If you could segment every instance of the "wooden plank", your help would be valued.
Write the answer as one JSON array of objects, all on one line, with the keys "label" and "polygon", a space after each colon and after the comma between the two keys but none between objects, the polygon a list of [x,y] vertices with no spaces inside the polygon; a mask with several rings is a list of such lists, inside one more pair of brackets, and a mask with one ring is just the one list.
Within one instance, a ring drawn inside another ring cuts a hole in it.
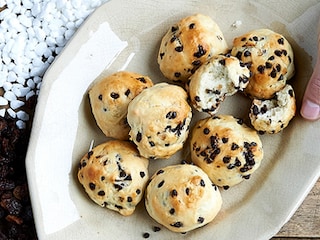
[{"label": "wooden plank", "polygon": [[282,228],[276,236],[271,239],[276,240],[295,238],[304,239],[312,238],[315,239],[320,239],[320,179],[319,179],[306,198],[302,204],[295,213],[292,217]]}]

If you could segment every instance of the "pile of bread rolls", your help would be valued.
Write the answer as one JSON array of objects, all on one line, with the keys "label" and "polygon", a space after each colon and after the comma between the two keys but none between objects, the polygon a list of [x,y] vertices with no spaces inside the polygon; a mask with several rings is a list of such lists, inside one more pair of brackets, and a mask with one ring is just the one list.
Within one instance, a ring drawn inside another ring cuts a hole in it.
[{"label": "pile of bread rolls", "polygon": [[[249,178],[259,167],[263,158],[263,149],[259,133],[275,134],[284,129],[295,114],[296,108],[294,90],[287,82],[294,74],[294,60],[293,51],[288,41],[282,35],[267,29],[254,30],[234,39],[232,48],[230,49],[218,25],[208,16],[196,14],[182,19],[170,27],[163,37],[159,49],[157,60],[161,71],[170,83],[153,83],[149,77],[143,74],[125,71],[117,72],[95,83],[89,91],[90,104],[97,124],[105,135],[113,139],[94,147],[81,159],[78,172],[78,179],[91,199],[101,206],[114,210],[125,216],[132,214],[140,200],[145,199],[146,208],[150,216],[162,225],[175,232],[187,232],[210,223],[220,211],[222,204],[220,188],[227,189]],[[251,121],[251,126],[247,126],[242,119],[229,115],[222,115],[218,113],[224,99],[233,95],[240,91],[252,100],[249,117]],[[190,148],[192,164],[169,165],[159,170],[149,178],[148,165],[155,161],[169,158],[183,148]],[[196,122],[191,130],[192,108],[196,112],[206,112],[208,116]]]}]

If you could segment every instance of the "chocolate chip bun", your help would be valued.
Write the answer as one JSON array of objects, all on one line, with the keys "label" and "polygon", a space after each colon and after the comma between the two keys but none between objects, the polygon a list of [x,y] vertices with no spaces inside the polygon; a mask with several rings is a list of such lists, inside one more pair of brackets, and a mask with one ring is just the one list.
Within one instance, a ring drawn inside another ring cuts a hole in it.
[{"label": "chocolate chip bun", "polygon": [[141,155],[145,157],[154,159],[159,158],[168,158],[176,152],[181,149],[188,136],[190,123],[192,115],[191,108],[188,104],[186,91],[181,87],[165,83],[159,83],[141,92],[129,105],[127,118],[131,129],[129,133],[131,140],[136,144]]},{"label": "chocolate chip bun", "polygon": [[146,186],[149,179],[148,172],[148,167],[149,161],[145,158],[141,157],[133,144],[126,141],[112,140],[95,147],[82,158],[79,165],[78,175],[78,179],[84,188],[89,197],[96,203],[101,206],[118,212],[122,215],[126,216],[130,215],[134,212],[136,205],[140,202],[143,197]]},{"label": "chocolate chip bun", "polygon": [[196,14],[182,19],[177,23],[171,26],[167,33],[164,36],[161,43],[158,55],[158,61],[161,71],[165,77],[173,81],[179,81],[186,82],[191,75],[201,64],[205,62],[214,55],[227,52],[228,50],[227,44],[223,35],[218,25],[208,16],[200,14]]},{"label": "chocolate chip bun", "polygon": [[294,74],[294,55],[290,44],[285,37],[268,29],[258,29],[247,33],[234,39],[231,54],[235,56],[248,65],[252,73],[249,83],[245,90],[245,93],[254,98],[263,99],[269,99],[273,97],[275,93],[284,88],[286,83]]},{"label": "chocolate chip bun", "polygon": [[260,100],[254,99],[251,106],[249,115],[251,123],[255,129],[261,133],[277,133],[284,129],[289,124],[290,120],[294,117],[296,110],[296,103],[294,91],[291,85],[287,84],[283,89],[276,93],[275,97],[269,100]]},{"label": "chocolate chip bun", "polygon": [[261,141],[256,131],[246,126],[241,119],[238,119],[228,115],[220,115],[200,120],[194,126],[190,142],[191,150],[191,157],[192,161],[206,172],[213,183],[226,189],[239,183],[245,179],[249,179],[251,174],[259,167],[263,156],[263,150]]},{"label": "chocolate chip bun", "polygon": [[191,102],[194,108],[201,112],[206,112],[213,115],[218,111],[220,104],[225,98],[226,96],[230,96],[234,94],[238,91],[242,91],[247,85],[249,81],[250,73],[249,69],[235,57],[231,56],[218,55],[213,57],[199,68],[190,78],[188,89]]},{"label": "chocolate chip bun", "polygon": [[218,187],[213,184],[205,173],[197,166],[185,164],[187,165],[178,165],[168,166],[157,171],[153,176],[146,190],[145,201],[146,208],[150,216],[159,223],[166,227],[170,230],[176,232],[187,232],[205,225],[212,221],[221,209],[222,201]]},{"label": "chocolate chip bun", "polygon": [[111,137],[116,139],[125,140],[130,139],[128,134],[130,129],[126,118],[128,105],[134,97],[135,97],[144,89],[154,85],[149,77],[133,72],[121,71],[106,77],[94,84],[92,88],[89,91],[89,97],[92,111],[98,126],[107,137]]}]

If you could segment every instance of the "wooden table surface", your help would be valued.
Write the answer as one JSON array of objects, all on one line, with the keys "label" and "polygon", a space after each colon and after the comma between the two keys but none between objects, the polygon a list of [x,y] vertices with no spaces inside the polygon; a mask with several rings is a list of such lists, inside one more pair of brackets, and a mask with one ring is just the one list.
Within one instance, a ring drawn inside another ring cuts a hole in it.
[{"label": "wooden table surface", "polygon": [[291,240],[297,239],[301,240],[312,239],[320,239],[320,178],[314,186],[306,198],[289,221],[285,224],[272,240],[288,240],[293,239]]}]

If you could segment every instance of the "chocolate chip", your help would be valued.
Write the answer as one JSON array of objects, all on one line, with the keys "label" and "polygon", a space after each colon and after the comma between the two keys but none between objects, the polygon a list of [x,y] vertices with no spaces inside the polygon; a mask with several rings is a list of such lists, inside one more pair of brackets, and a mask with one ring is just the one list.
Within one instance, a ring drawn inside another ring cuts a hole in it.
[{"label": "chocolate chip", "polygon": [[169,211],[169,212],[172,216],[175,212],[175,209],[173,208],[172,207]]},{"label": "chocolate chip", "polygon": [[277,40],[280,45],[284,45],[284,38],[280,38]]},{"label": "chocolate chip", "polygon": [[170,41],[172,44],[177,38],[175,35],[171,37],[173,38],[170,39]]},{"label": "chocolate chip", "polygon": [[245,50],[247,51],[244,51],[244,56],[247,57],[251,56],[251,52],[249,50]]},{"label": "chocolate chip", "polygon": [[136,137],[136,141],[139,142],[142,140],[142,136],[141,132],[138,132]]},{"label": "chocolate chip", "polygon": [[164,170],[160,169],[156,174],[157,175],[164,173]]},{"label": "chocolate chip", "polygon": [[226,164],[230,162],[231,158],[230,156],[224,156],[223,158],[223,162]]},{"label": "chocolate chip", "polygon": [[111,98],[116,99],[120,97],[121,96],[117,93],[113,92],[110,94]]},{"label": "chocolate chip", "polygon": [[238,51],[236,55],[237,58],[240,59],[241,59],[242,55],[242,52],[240,51]]},{"label": "chocolate chip", "polygon": [[268,59],[268,60],[272,61],[276,58],[274,56],[270,56]]},{"label": "chocolate chip", "polygon": [[174,188],[171,192],[171,197],[175,197],[179,194],[178,193]]},{"label": "chocolate chip", "polygon": [[200,180],[200,185],[203,187],[205,187],[205,183],[203,179]]},{"label": "chocolate chip", "polygon": [[275,50],[274,53],[276,56],[281,57],[282,53],[283,52],[279,50]]},{"label": "chocolate chip", "polygon": [[131,89],[127,89],[125,93],[126,96],[128,97],[131,91],[129,90]]},{"label": "chocolate chip", "polygon": [[143,77],[139,77],[135,79],[137,79],[137,80],[143,83],[146,83],[146,79]]},{"label": "chocolate chip", "polygon": [[231,150],[237,150],[239,147],[239,145],[235,143],[232,143]]},{"label": "chocolate chip", "polygon": [[163,180],[158,184],[158,188],[160,188],[164,185],[165,181]]},{"label": "chocolate chip", "polygon": [[178,78],[181,76],[181,73],[179,72],[175,72],[174,75],[177,79]]},{"label": "chocolate chip", "polygon": [[193,54],[195,57],[199,58],[205,55],[206,54],[206,50],[204,49],[202,45],[198,45],[198,51]]},{"label": "chocolate chip", "polygon": [[140,174],[141,178],[144,178],[145,176],[145,172],[141,171]]},{"label": "chocolate chip", "polygon": [[169,119],[175,119],[177,116],[177,112],[175,111],[170,111],[166,114],[166,118]]},{"label": "chocolate chip", "polygon": [[294,95],[294,93],[292,89],[291,88],[288,92],[288,93],[290,96],[291,97],[295,96]]},{"label": "chocolate chip", "polygon": [[267,106],[264,104],[261,108],[260,110],[261,114],[265,114],[268,110]]},{"label": "chocolate chip", "polygon": [[98,195],[101,196],[105,196],[105,192],[102,190],[98,192]]},{"label": "chocolate chip", "polygon": [[198,66],[201,65],[201,61],[200,60],[196,60],[192,62],[193,67],[194,66]]},{"label": "chocolate chip", "polygon": [[229,139],[225,137],[223,137],[222,140],[223,143],[227,143]]},{"label": "chocolate chip", "polygon": [[262,73],[263,75],[265,68],[265,66],[261,65],[260,64],[257,68],[257,69],[261,75]]},{"label": "chocolate chip", "polygon": [[252,109],[252,113],[256,116],[259,114],[259,109],[257,105],[253,105]]},{"label": "chocolate chip", "polygon": [[177,46],[176,48],[175,46],[175,51],[180,52],[184,51],[183,50],[183,46]]},{"label": "chocolate chip", "polygon": [[210,132],[209,128],[204,128],[203,133],[206,135],[210,133]]},{"label": "chocolate chip", "polygon": [[118,191],[122,190],[124,188],[122,186],[118,184],[114,184],[114,188]]},{"label": "chocolate chip", "polygon": [[225,66],[225,62],[226,64],[225,59],[221,59],[223,60],[219,60],[219,63],[224,66]]},{"label": "chocolate chip", "polygon": [[195,96],[195,98],[194,98],[196,102],[200,102],[201,100],[199,96]]},{"label": "chocolate chip", "polygon": [[95,190],[96,186],[94,183],[89,183],[89,187],[91,190]]},{"label": "chocolate chip", "polygon": [[198,223],[202,224],[203,223],[205,219],[203,217],[199,217],[197,221],[198,221]]},{"label": "chocolate chip", "polygon": [[176,222],[172,224],[170,224],[170,226],[178,228],[183,227],[183,223],[181,222]]},{"label": "chocolate chip", "polygon": [[270,75],[272,78],[276,78],[277,72],[277,71],[274,67],[273,69],[270,74]]},{"label": "chocolate chip", "polygon": [[93,151],[89,151],[87,154],[87,158],[89,159],[93,154]]},{"label": "chocolate chip", "polygon": [[150,234],[146,232],[144,233],[143,234],[143,238],[149,238],[150,236]]},{"label": "chocolate chip", "polygon": [[102,100],[103,99],[103,95],[101,93],[98,97],[99,100]]},{"label": "chocolate chip", "polygon": [[158,232],[162,229],[160,227],[156,226],[154,226],[153,229],[154,232]]},{"label": "chocolate chip", "polygon": [[171,31],[171,32],[175,32],[179,29],[178,26],[172,26]]},{"label": "chocolate chip", "polygon": [[191,23],[189,26],[189,29],[194,29],[195,27],[195,23]]}]

